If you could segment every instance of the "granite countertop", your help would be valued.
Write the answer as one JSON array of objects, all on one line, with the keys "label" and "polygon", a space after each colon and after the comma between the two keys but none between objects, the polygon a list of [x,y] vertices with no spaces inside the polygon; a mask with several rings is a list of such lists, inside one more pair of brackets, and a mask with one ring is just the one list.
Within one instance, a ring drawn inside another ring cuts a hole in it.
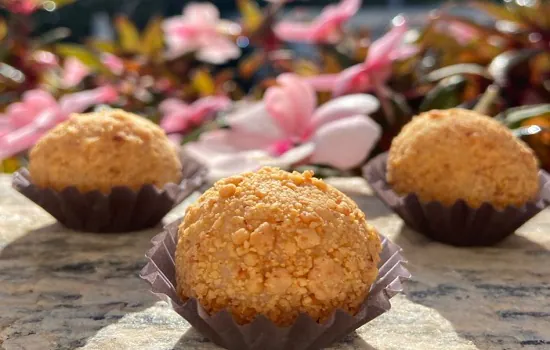
[{"label": "granite countertop", "polygon": [[[159,228],[128,234],[88,234],[68,231],[56,223],[52,217],[11,188],[9,176],[0,175],[0,347],[7,350],[86,349],[110,350],[139,349],[161,350],[166,349],[205,350],[219,349],[194,330],[179,316],[148,292],[148,285],[137,276],[145,263],[144,254]],[[458,350],[479,349],[550,349],[550,210],[544,211],[521,228],[518,234],[493,248],[459,249],[435,243],[405,227],[402,221],[379,202],[361,178],[329,180],[352,196],[367,214],[370,221],[384,234],[404,248],[414,278],[407,286],[406,294],[394,297],[390,311],[350,335],[331,349],[429,350],[434,349]],[[173,220],[183,212],[185,203],[166,217],[166,222]]]}]

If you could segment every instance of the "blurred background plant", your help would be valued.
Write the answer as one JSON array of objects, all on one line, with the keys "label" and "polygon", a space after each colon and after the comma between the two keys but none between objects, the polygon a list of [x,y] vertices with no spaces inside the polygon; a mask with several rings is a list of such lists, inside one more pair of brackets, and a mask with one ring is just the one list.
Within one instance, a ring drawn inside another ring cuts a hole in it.
[{"label": "blurred background plant", "polygon": [[[187,3],[182,9],[167,1],[121,1],[119,5],[133,10],[121,14],[111,5],[104,4],[104,13],[90,15],[93,21],[87,31],[70,14],[85,11],[86,1],[1,0],[4,9],[0,22],[0,140],[3,172],[11,172],[24,163],[25,153],[13,144],[13,133],[34,118],[40,120],[41,113],[17,113],[26,92],[36,90],[47,93],[56,101],[80,91],[108,88],[114,91],[109,97],[94,102],[135,112],[158,123],[179,143],[197,143],[203,133],[221,129],[234,130],[235,124],[227,119],[263,98],[267,91],[279,85],[277,78],[284,73],[293,73],[317,91],[316,101],[321,105],[340,96],[354,93],[371,94],[379,101],[379,108],[368,113],[381,127],[374,150],[365,152],[363,160],[345,169],[329,162],[316,162],[316,158],[307,158],[287,167],[315,166],[322,174],[353,174],[371,156],[388,149],[394,135],[417,113],[436,108],[475,108],[497,118],[511,128],[535,150],[544,168],[550,168],[550,3],[542,0],[474,1],[455,1],[411,11],[406,7],[385,11],[396,16],[381,27],[367,27],[374,21],[360,20],[372,11],[359,0],[329,1],[324,8],[313,9],[304,2],[285,0],[258,3],[253,0],[216,3],[224,5],[219,9],[212,3]],[[32,138],[55,124],[35,124],[36,128],[20,137]],[[280,148],[269,156],[283,156]],[[289,144],[285,149],[291,150],[300,144]],[[67,118],[63,113],[56,121]],[[282,108],[293,108],[288,103]]]}]

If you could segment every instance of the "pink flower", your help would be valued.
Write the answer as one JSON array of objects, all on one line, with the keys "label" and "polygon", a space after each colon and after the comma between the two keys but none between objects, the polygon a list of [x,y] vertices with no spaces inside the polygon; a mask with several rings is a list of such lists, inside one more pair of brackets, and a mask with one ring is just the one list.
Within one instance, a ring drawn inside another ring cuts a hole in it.
[{"label": "pink flower", "polygon": [[102,53],[101,56],[101,60],[102,64],[110,70],[113,74],[117,75],[121,75],[124,71],[124,62],[122,59],[115,55],[108,53]]},{"label": "pink flower", "polygon": [[332,90],[334,96],[338,96],[349,93],[360,92],[368,92],[382,87],[391,75],[391,69],[393,61],[408,58],[417,52],[417,48],[413,46],[403,44],[403,40],[407,30],[406,23],[402,17],[397,17],[393,20],[396,24],[389,32],[379,39],[373,42],[369,48],[367,57],[364,62],[350,67],[338,74],[321,75],[316,77],[308,78],[305,80],[317,90],[323,91]]},{"label": "pink flower", "polygon": [[461,45],[467,45],[472,41],[479,37],[479,32],[475,28],[464,23],[458,21],[448,20],[443,20],[436,23],[435,28],[438,32],[442,33],[446,33],[452,37]]},{"label": "pink flower", "polygon": [[57,56],[50,52],[42,50],[36,50],[32,55],[33,60],[45,69],[54,68],[59,66],[59,62]]},{"label": "pink flower", "polygon": [[290,21],[283,21],[276,25],[274,29],[275,33],[281,40],[294,42],[327,43],[332,43],[336,41],[340,38],[342,25],[357,13],[361,6],[361,0],[342,0],[338,5],[330,5],[324,8],[320,15],[311,23],[305,23]]},{"label": "pink flower", "polygon": [[64,63],[62,77],[62,83],[65,88],[72,88],[76,86],[87,76],[92,72],[89,67],[84,64],[78,59],[74,57],[68,57]]},{"label": "pink flower", "polygon": [[198,100],[191,104],[187,104],[180,100],[173,98],[166,99],[158,106],[163,116],[160,125],[167,133],[183,133],[193,126],[199,125],[216,112],[227,108],[231,105],[231,101],[228,97],[222,96],[210,96]]},{"label": "pink flower", "polygon": [[0,161],[32,147],[37,140],[47,131],[64,120],[72,113],[82,112],[93,105],[112,102],[118,97],[116,92],[111,86],[107,86],[91,90],[65,95],[57,102],[51,94],[43,90],[31,90],[24,93],[22,101],[11,104],[6,110],[6,114],[0,115]]},{"label": "pink flower", "polygon": [[258,168],[262,165],[273,165],[285,168],[305,162],[328,165],[341,169],[350,169],[360,164],[369,154],[381,135],[381,127],[367,115],[379,109],[378,100],[371,95],[361,94],[351,95],[335,99],[319,107],[314,90],[297,76],[292,74],[282,74],[277,79],[278,85],[267,90],[263,101],[244,104],[233,113],[225,117],[231,129],[222,129],[203,133],[198,141],[183,145],[186,152],[208,167],[211,180]]},{"label": "pink flower", "polygon": [[39,4],[39,0],[3,0],[2,3],[9,11],[13,13],[17,13],[25,15],[29,15],[36,11]]},{"label": "pink flower", "polygon": [[174,57],[189,52],[195,51],[197,59],[215,64],[220,64],[240,56],[240,49],[234,42],[230,40],[226,34],[235,34],[240,32],[239,24],[221,19],[218,9],[210,3],[190,3],[184,9],[182,16],[170,18],[164,21],[163,26],[168,47],[168,55]]}]

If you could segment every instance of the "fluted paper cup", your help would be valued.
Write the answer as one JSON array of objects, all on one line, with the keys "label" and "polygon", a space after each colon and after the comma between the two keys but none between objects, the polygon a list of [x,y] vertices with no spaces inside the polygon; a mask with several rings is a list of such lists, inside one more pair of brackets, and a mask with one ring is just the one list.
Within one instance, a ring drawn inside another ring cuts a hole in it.
[{"label": "fluted paper cup", "polygon": [[230,313],[226,310],[209,315],[194,297],[183,301],[176,292],[175,254],[177,242],[178,227],[181,219],[167,226],[163,232],[152,239],[153,246],[146,254],[148,262],[139,275],[151,285],[151,291],[161,299],[165,301],[180,315],[205,336],[218,345],[231,350],[302,350],[323,348],[338,340],[392,308],[389,300],[403,289],[402,282],[410,278],[410,273],[404,266],[405,261],[398,246],[381,236],[382,248],[378,277],[372,286],[369,294],[356,314],[352,315],[340,309],[336,310],[326,322],[318,323],[306,314],[301,314],[291,326],[280,327],[261,315],[248,324],[240,325],[236,323]]},{"label": "fluted paper cup", "polygon": [[503,209],[496,208],[489,203],[483,203],[479,208],[472,208],[463,200],[456,201],[451,207],[435,201],[424,202],[414,193],[402,196],[396,193],[386,179],[388,153],[383,153],[372,159],[363,169],[363,174],[375,193],[387,206],[398,214],[409,227],[437,241],[457,246],[487,246],[495,244],[512,234],[522,225],[546,207],[550,201],[550,175],[543,170],[539,172],[540,188],[538,197],[520,207],[509,206]]},{"label": "fluted paper cup", "polygon": [[128,232],[156,226],[170,210],[199,188],[206,180],[206,169],[200,164],[188,157],[182,155],[184,168],[180,183],[168,183],[160,189],[153,185],[144,185],[137,191],[128,187],[122,186],[114,187],[110,193],[104,194],[97,190],[83,193],[73,186],[57,191],[47,188],[41,188],[33,184],[29,172],[25,167],[14,173],[12,185],[18,191],[48,212],[67,228],[79,231],[103,233]]}]

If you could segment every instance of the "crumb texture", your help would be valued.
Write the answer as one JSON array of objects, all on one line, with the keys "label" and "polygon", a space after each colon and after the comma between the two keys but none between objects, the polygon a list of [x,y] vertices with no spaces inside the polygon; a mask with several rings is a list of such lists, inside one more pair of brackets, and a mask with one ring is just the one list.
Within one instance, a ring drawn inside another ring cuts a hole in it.
[{"label": "crumb texture", "polygon": [[171,182],[179,182],[181,178],[181,165],[176,149],[166,136],[163,130],[149,120],[121,110],[110,110],[96,113],[74,114],[66,121],[55,127],[39,140],[30,153],[29,169],[34,184],[44,188],[52,188],[59,191],[70,186],[75,186],[82,192],[97,190],[107,193],[115,186],[128,186],[136,190],[148,183],[160,187]]},{"label": "crumb texture", "polygon": [[460,109],[434,110],[419,115],[406,125],[392,143],[387,164],[387,179],[397,193],[403,194],[415,193],[424,201],[438,201],[449,206],[463,198],[471,207],[478,207],[486,201],[498,208],[509,206],[520,206],[535,198],[539,192],[538,163],[532,150],[496,120],[472,111]]},{"label": "crumb texture", "polygon": [[312,171],[290,173],[274,168],[266,167],[256,172],[230,177],[219,181],[190,206],[180,227],[176,256],[177,291],[182,298],[196,297],[210,314],[227,308],[239,323],[249,323],[259,314],[263,314],[278,325],[290,325],[302,311],[322,323],[337,307],[355,314],[376,277],[381,246],[378,234],[367,223],[363,213],[352,200],[336,189],[313,176]]}]

